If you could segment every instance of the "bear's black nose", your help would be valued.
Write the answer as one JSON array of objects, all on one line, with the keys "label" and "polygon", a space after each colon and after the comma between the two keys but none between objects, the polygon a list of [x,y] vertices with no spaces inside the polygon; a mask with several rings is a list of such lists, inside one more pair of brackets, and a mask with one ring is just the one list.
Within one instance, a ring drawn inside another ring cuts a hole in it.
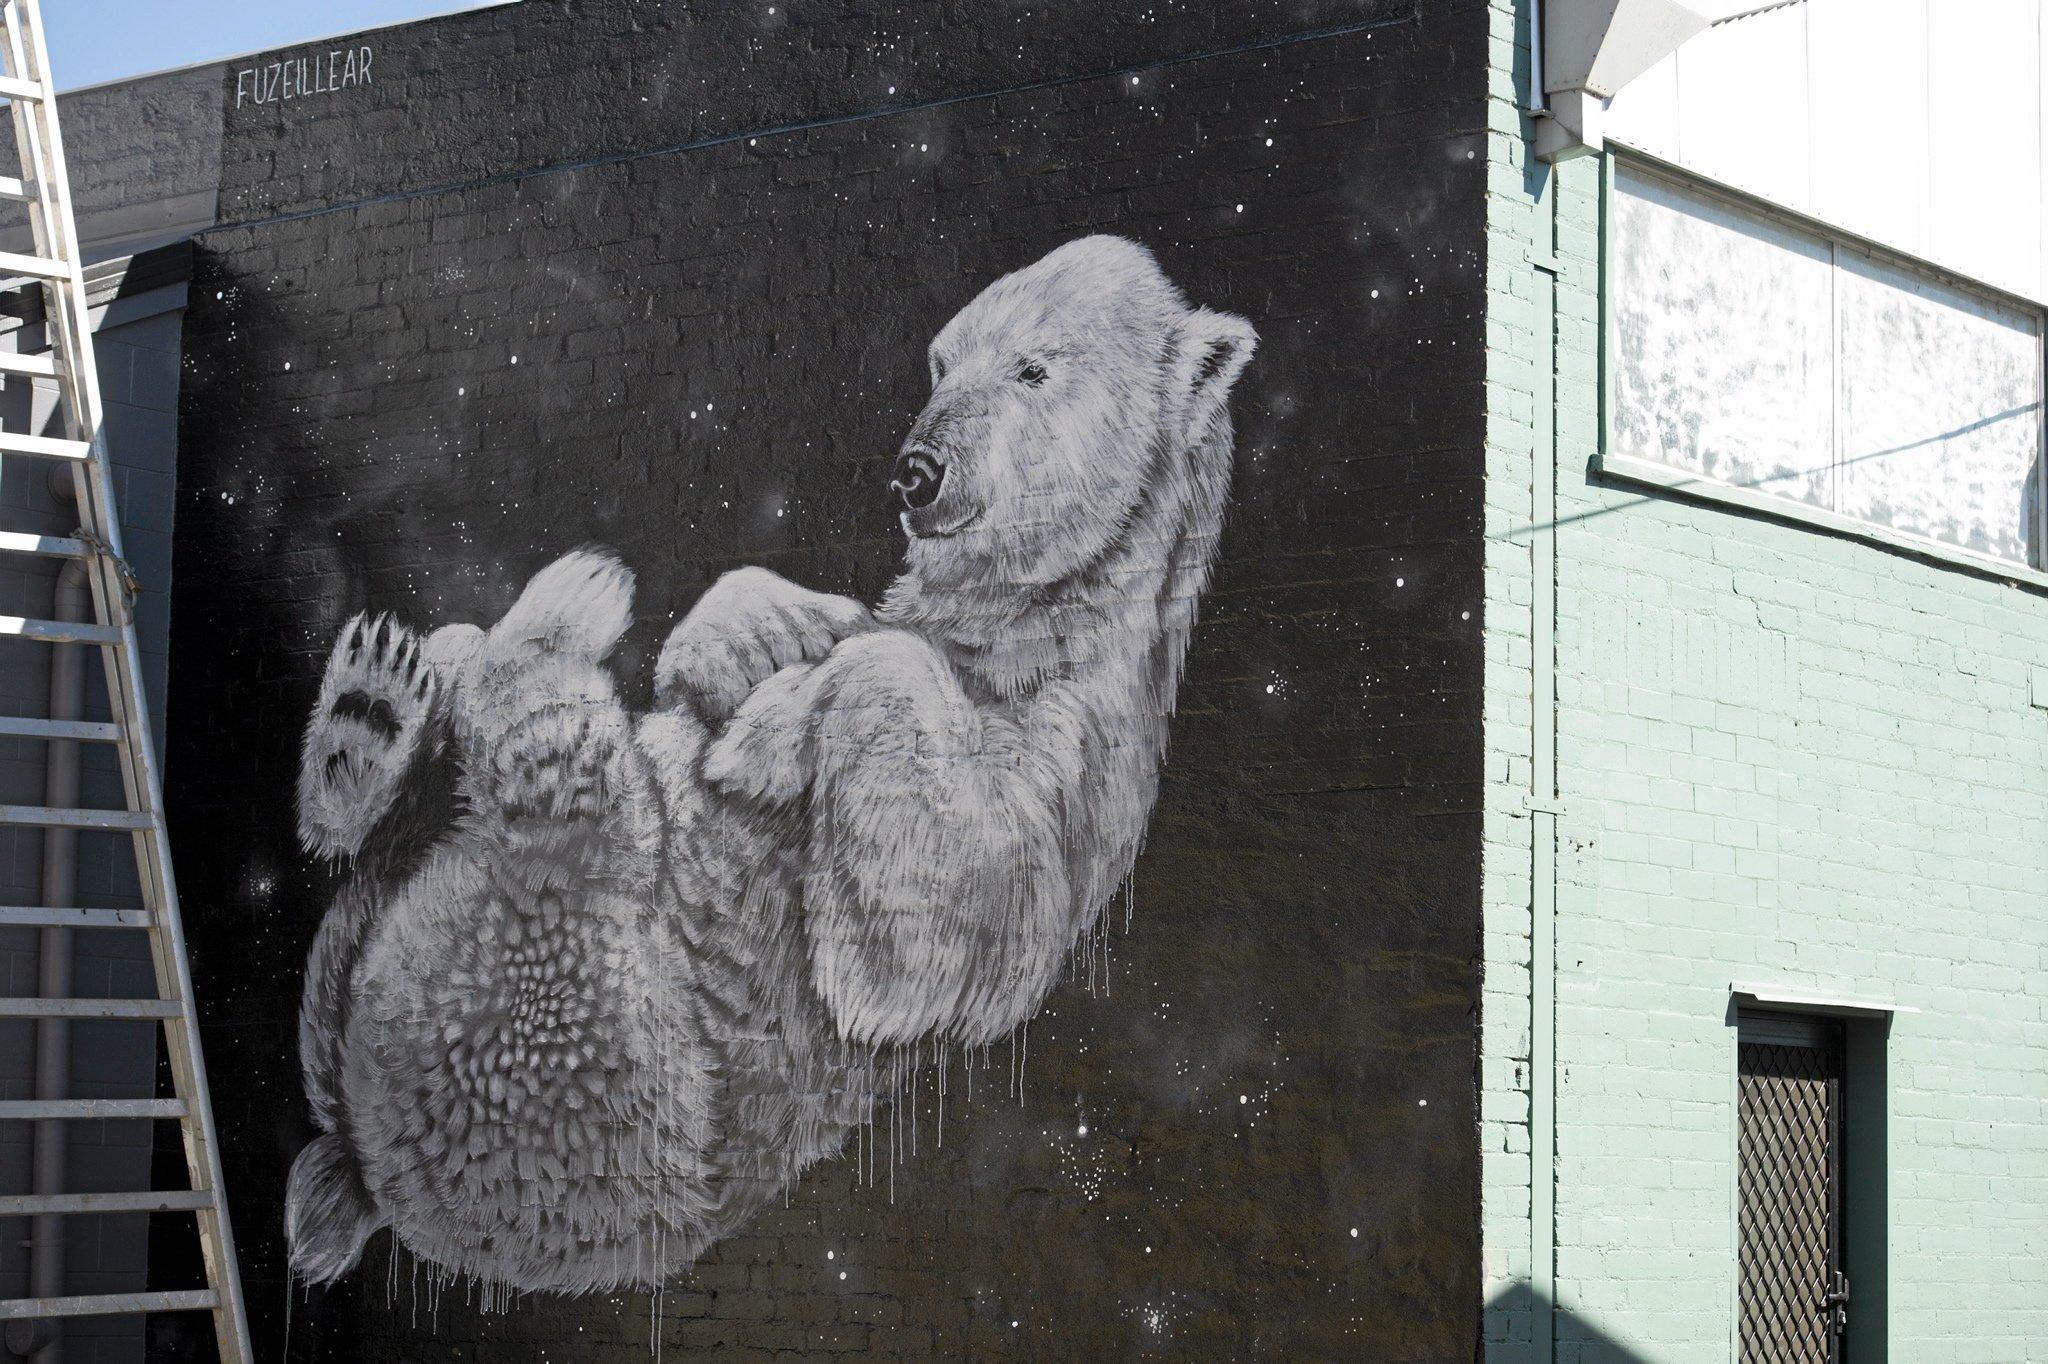
[{"label": "bear's black nose", "polygon": [[891,490],[906,510],[913,510],[930,505],[938,497],[947,467],[926,449],[918,448],[906,451],[897,460],[892,471]]}]

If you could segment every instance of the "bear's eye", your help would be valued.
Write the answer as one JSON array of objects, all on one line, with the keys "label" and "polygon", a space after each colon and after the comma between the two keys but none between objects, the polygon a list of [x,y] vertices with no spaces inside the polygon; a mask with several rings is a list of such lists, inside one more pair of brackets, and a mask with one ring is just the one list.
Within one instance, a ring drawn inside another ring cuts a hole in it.
[{"label": "bear's eye", "polygon": [[1036,361],[1023,363],[1017,375],[1019,381],[1034,387],[1042,385],[1048,377],[1045,367]]}]

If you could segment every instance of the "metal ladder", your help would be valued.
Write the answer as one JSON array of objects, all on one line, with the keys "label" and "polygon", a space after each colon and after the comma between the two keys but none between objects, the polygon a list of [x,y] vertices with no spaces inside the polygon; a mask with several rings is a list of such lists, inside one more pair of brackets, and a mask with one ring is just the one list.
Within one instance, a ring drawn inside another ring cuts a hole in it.
[{"label": "metal ladder", "polygon": [[0,531],[0,554],[76,560],[83,566],[95,616],[89,623],[0,616],[0,637],[99,647],[113,722],[0,716],[0,737],[111,744],[119,758],[125,810],[0,805],[0,825],[130,832],[144,907],[138,911],[60,906],[0,908],[0,925],[137,930],[148,934],[158,995],[152,999],[0,998],[0,1017],[41,1020],[124,1019],[160,1022],[176,1098],[139,1100],[44,1099],[0,1102],[0,1120],[35,1121],[38,1141],[62,1140],[62,1124],[72,1120],[177,1119],[191,1184],[186,1190],[0,1196],[0,1216],[44,1218],[126,1212],[189,1211],[195,1214],[208,1286],[202,1290],[0,1300],[0,1322],[47,1322],[56,1318],[194,1310],[211,1311],[220,1358],[227,1364],[245,1364],[251,1357],[243,1298],[222,1186],[221,1171],[144,694],[128,574],[115,507],[85,286],[44,35],[36,0],[0,0],[0,97],[11,106],[21,174],[0,177],[0,199],[27,205],[35,254],[0,253],[0,276],[22,276],[43,285],[48,354],[0,355],[0,374],[53,381],[67,432],[64,439],[0,431],[0,454],[68,464],[81,524],[73,539]]}]

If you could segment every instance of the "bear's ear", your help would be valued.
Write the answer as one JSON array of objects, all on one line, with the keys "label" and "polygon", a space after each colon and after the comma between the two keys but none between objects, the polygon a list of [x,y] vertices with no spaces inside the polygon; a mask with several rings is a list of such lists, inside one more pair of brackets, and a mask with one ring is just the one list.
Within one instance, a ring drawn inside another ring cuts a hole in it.
[{"label": "bear's ear", "polygon": [[1184,442],[1198,440],[1226,401],[1233,386],[1257,346],[1257,333],[1247,319],[1198,307],[1183,317],[1174,343],[1173,364],[1176,389],[1184,395],[1182,410],[1185,415]]}]

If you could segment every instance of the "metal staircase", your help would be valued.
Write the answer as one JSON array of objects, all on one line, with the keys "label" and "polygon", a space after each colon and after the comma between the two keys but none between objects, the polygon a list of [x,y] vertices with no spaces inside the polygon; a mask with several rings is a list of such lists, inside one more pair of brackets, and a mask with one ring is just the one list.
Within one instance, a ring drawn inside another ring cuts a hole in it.
[{"label": "metal staircase", "polygon": [[0,177],[0,200],[24,204],[33,233],[34,254],[0,253],[0,275],[26,277],[43,287],[49,354],[0,356],[0,374],[46,379],[55,385],[66,432],[61,438],[0,431],[0,458],[24,457],[68,466],[81,526],[71,538],[0,530],[0,555],[77,561],[90,596],[92,620],[74,622],[0,616],[0,635],[59,646],[95,645],[105,668],[112,722],[52,717],[0,717],[0,737],[113,746],[125,794],[125,809],[0,805],[0,826],[131,833],[144,908],[137,910],[76,908],[65,905],[0,908],[0,925],[38,927],[67,954],[69,929],[128,929],[148,935],[158,997],[126,1000],[49,997],[0,999],[0,1018],[44,1020],[58,1029],[78,1019],[144,1020],[161,1024],[175,1098],[138,1100],[43,1098],[0,1102],[0,1121],[36,1122],[38,1144],[62,1140],[65,1122],[111,1119],[175,1119],[181,1126],[189,1189],[0,1196],[0,1217],[35,1217],[39,1240],[55,1218],[126,1212],[188,1211],[195,1214],[208,1285],[202,1290],[0,1299],[0,1323],[43,1323],[62,1317],[200,1310],[211,1312],[221,1360],[241,1364],[250,1359],[246,1317],[221,1181],[220,1166],[145,700],[132,607],[133,586],[122,553],[80,255],[37,0],[0,0],[0,96],[12,109],[20,175]]}]

